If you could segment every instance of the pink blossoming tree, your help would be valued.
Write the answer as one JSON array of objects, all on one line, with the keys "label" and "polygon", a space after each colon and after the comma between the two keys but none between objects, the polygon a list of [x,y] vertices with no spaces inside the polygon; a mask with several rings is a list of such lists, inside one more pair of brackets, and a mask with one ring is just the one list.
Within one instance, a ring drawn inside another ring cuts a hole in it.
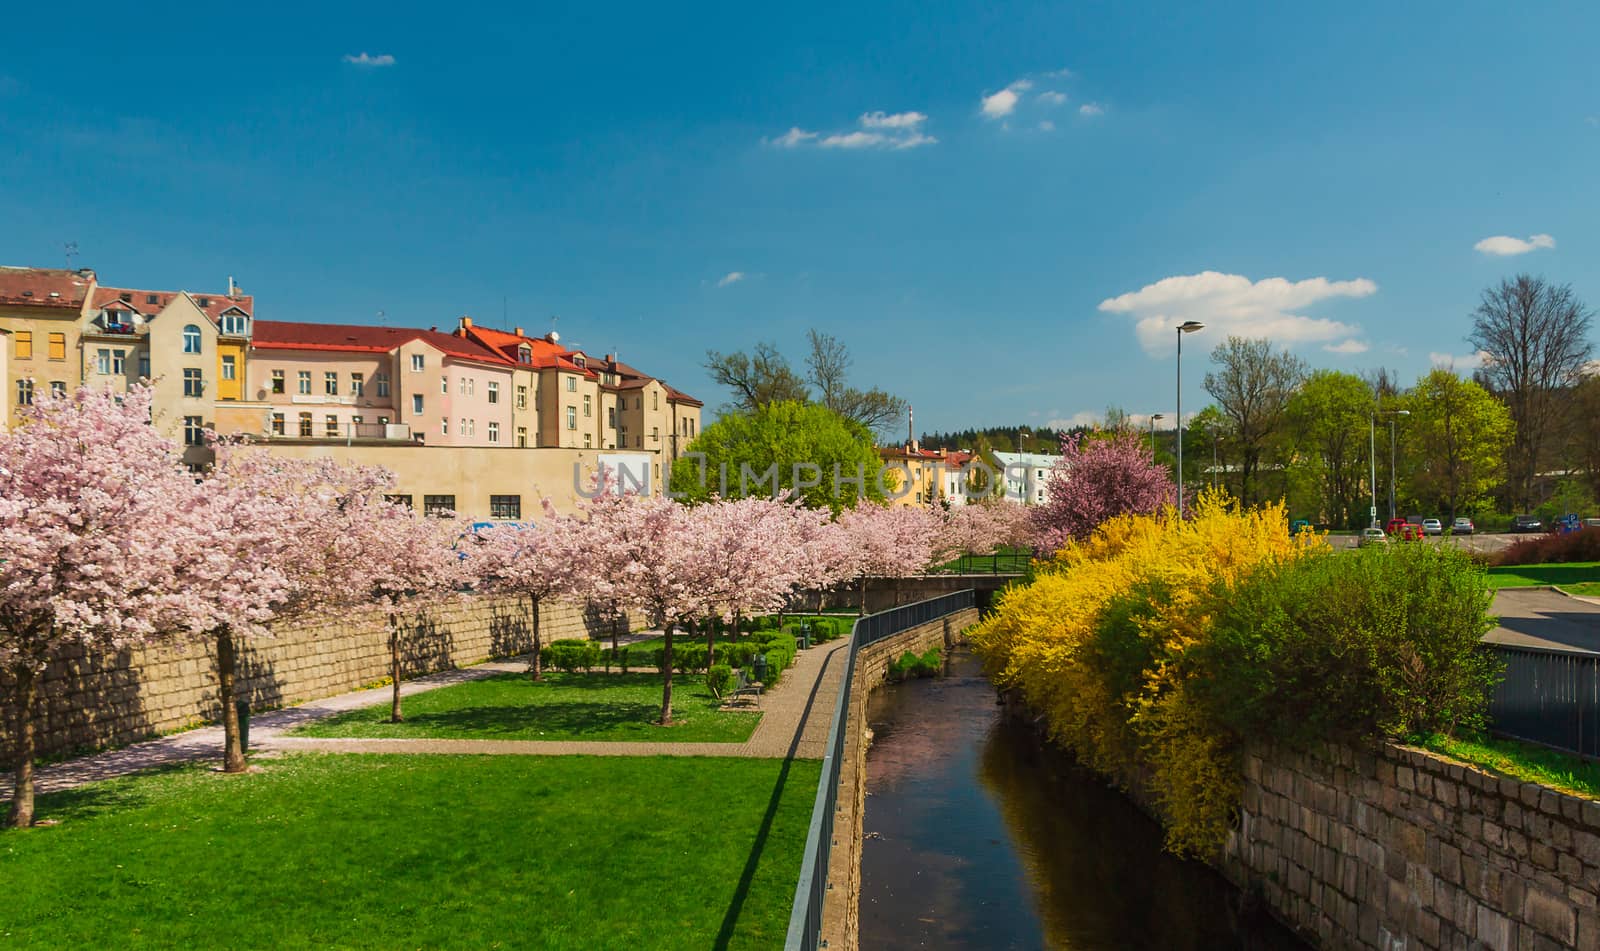
[{"label": "pink blossoming tree", "polygon": [[188,612],[198,609],[178,579],[173,538],[197,500],[194,480],[177,462],[177,447],[150,427],[150,393],[137,385],[121,398],[83,388],[70,396],[39,395],[12,430],[0,434],[0,663],[11,681],[16,733],[16,774],[8,825],[28,826],[34,819],[35,709],[40,679],[63,647],[73,644],[111,651],[152,638],[183,625]]},{"label": "pink blossoming tree", "polygon": [[545,518],[537,524],[498,525],[478,533],[476,544],[469,547],[469,565],[480,591],[506,593],[525,599],[528,605],[532,647],[529,672],[533,680],[541,680],[542,609],[551,599],[580,597],[589,590],[587,568],[590,562],[584,550],[585,533],[581,522],[573,517],[558,514],[548,500],[544,501]]},{"label": "pink blossoming tree", "polygon": [[866,502],[840,513],[838,523],[852,552],[852,573],[859,587],[861,613],[866,614],[868,585],[871,579],[910,577],[924,572],[944,549],[944,530],[942,514],[929,508],[918,506],[889,506]]},{"label": "pink blossoming tree", "polygon": [[1036,552],[1047,554],[1057,551],[1069,541],[1085,539],[1100,525],[1116,515],[1153,513],[1175,500],[1175,488],[1169,470],[1153,461],[1143,441],[1133,432],[1120,432],[1107,438],[1085,441],[1078,435],[1068,436],[1062,441],[1063,454],[1047,480],[1048,501],[1029,510]]}]

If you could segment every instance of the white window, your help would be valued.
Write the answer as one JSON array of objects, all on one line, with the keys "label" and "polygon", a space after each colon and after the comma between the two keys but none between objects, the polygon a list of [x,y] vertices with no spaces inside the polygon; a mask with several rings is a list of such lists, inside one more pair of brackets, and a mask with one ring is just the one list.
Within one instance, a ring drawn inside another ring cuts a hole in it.
[{"label": "white window", "polygon": [[413,354],[411,357],[411,369],[414,371],[422,371],[425,367],[425,354]]},{"label": "white window", "polygon": [[197,325],[189,324],[183,330],[183,352],[197,354],[201,352],[201,332]]},{"label": "white window", "polygon": [[379,397],[389,397],[389,378],[387,372],[379,372],[374,375],[374,382],[376,389],[376,395]]},{"label": "white window", "polygon": [[311,395],[311,372],[302,370],[297,373],[298,394],[302,395]]},{"label": "white window", "polygon": [[591,447],[592,441],[592,435],[589,433],[585,433],[583,437],[584,439],[584,444],[585,448]]},{"label": "white window", "polygon": [[108,375],[111,371],[111,351],[107,348],[98,349],[97,356],[97,372],[103,375]]},{"label": "white window", "polygon": [[448,377],[441,377],[441,394],[448,395],[449,393]]},{"label": "white window", "polygon": [[440,428],[441,435],[448,435],[449,431],[448,426],[448,418],[447,416],[441,417]]},{"label": "white window", "polygon": [[468,381],[467,377],[463,376],[458,379],[458,390],[460,395],[466,395],[468,391]]},{"label": "white window", "polygon": [[487,399],[490,404],[498,404],[499,384],[495,381],[489,381],[487,384]]},{"label": "white window", "polygon": [[339,392],[338,375],[336,371],[325,372],[325,394],[331,396],[337,396]]},{"label": "white window", "polygon": [[283,394],[286,392],[285,371],[279,369],[271,370],[270,388],[270,392],[274,394]]},{"label": "white window", "polygon": [[186,368],[183,372],[183,393],[184,397],[197,398],[203,395],[203,383],[200,369]]},{"label": "white window", "polygon": [[424,411],[424,400],[422,394],[413,394],[412,401],[412,412],[416,415],[421,415]]},{"label": "white window", "polygon": [[119,375],[125,374],[125,365],[126,351],[119,349],[112,352],[112,373]]},{"label": "white window", "polygon": [[516,409],[527,409],[527,387],[522,385],[517,386]]},{"label": "white window", "polygon": [[498,422],[490,421],[487,428],[488,441],[492,443],[499,443],[499,426]]},{"label": "white window", "polygon": [[285,435],[285,414],[281,413],[273,413],[271,419],[271,433],[276,436],[281,436]]},{"label": "white window", "polygon": [[568,392],[575,392],[577,379],[576,376],[569,375],[566,378]]},{"label": "white window", "polygon": [[142,379],[148,379],[151,374],[151,368],[150,355],[147,353],[141,353],[139,357],[139,374]]},{"label": "white window", "polygon": [[583,397],[584,418],[590,418],[592,415],[592,409],[591,396],[587,394]]},{"label": "white window", "polygon": [[233,355],[224,355],[221,359],[221,374],[223,380],[236,380],[237,358]]},{"label": "white window", "polygon": [[222,333],[230,335],[246,335],[248,331],[248,318],[238,312],[232,312],[222,315],[221,320]]},{"label": "white window", "polygon": [[364,373],[351,373],[351,395],[358,397],[364,396]]},{"label": "white window", "polygon": [[570,406],[566,408],[567,422],[567,429],[572,430],[576,430],[577,420],[576,412],[576,407]]},{"label": "white window", "polygon": [[202,417],[196,416],[184,416],[184,441],[187,446],[198,446],[204,443],[204,430]]}]

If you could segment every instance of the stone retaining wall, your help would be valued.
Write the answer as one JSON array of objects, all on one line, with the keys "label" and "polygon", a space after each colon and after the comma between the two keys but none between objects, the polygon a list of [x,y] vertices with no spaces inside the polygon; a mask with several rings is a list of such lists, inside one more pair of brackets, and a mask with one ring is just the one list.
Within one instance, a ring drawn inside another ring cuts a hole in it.
[{"label": "stone retaining wall", "polygon": [[851,690],[851,704],[846,725],[846,746],[840,772],[840,786],[828,875],[833,888],[824,907],[822,935],[829,948],[853,951],[858,947],[858,930],[862,842],[861,821],[864,814],[866,786],[866,753],[871,740],[866,718],[866,707],[871,691],[883,683],[890,663],[908,650],[920,654],[937,645],[948,651],[964,631],[979,622],[979,609],[967,608],[891,635],[859,650]]},{"label": "stone retaining wall", "polygon": [[1566,795],[1542,786],[1501,778],[1420,750],[1389,745],[1368,753],[1335,746],[1309,755],[1275,748],[1246,756],[1241,825],[1229,838],[1222,866],[1228,876],[1244,887],[1257,889],[1276,915],[1329,948],[1420,949],[1600,949],[1600,803]]},{"label": "stone retaining wall", "polygon": [[[36,725],[40,756],[121,745],[217,719],[215,645],[133,647],[110,655],[69,648],[48,668],[42,682]],[[240,650],[238,691],[256,709],[268,709],[344,693],[385,679],[390,673],[385,613],[376,609],[360,609],[278,625],[273,636],[246,643]],[[525,600],[477,597],[453,601],[428,611],[408,614],[402,666],[408,676],[529,652],[531,641]],[[570,604],[545,607],[540,630],[545,641],[609,634],[609,625]],[[0,761],[9,762],[14,724],[0,724]],[[0,681],[0,695],[11,685]]]}]

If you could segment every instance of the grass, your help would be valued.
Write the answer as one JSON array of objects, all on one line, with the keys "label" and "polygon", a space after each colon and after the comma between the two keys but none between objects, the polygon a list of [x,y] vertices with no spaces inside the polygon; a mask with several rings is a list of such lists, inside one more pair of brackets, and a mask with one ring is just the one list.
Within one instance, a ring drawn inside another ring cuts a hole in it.
[{"label": "grass", "polygon": [[1574,755],[1517,740],[1488,737],[1460,738],[1430,736],[1413,740],[1414,744],[1525,782],[1532,782],[1591,799],[1600,799],[1600,764]]},{"label": "grass", "polygon": [[979,555],[963,555],[932,569],[933,572],[964,574],[1017,573],[1025,572],[1031,567],[1032,553],[1024,549],[1009,549],[995,554]]},{"label": "grass", "polygon": [[717,710],[721,703],[710,695],[701,675],[674,675],[673,726],[664,728],[652,723],[659,717],[662,687],[660,674],[592,674],[546,671],[543,682],[534,682],[525,674],[503,674],[428,691],[404,698],[405,722],[389,723],[389,702],[342,713],[298,728],[296,735],[320,737],[699,742],[742,742],[750,738],[761,713]]},{"label": "grass", "polygon": [[639,949],[770,948],[782,945],[820,768],[816,761],[709,758],[304,755],[260,762],[263,772],[229,777],[191,766],[39,797],[40,815],[62,820],[59,826],[0,831],[5,898],[0,903],[0,944],[9,947],[448,948]]},{"label": "grass", "polygon": [[1575,562],[1492,567],[1487,570],[1491,588],[1523,587],[1542,585],[1555,585],[1573,594],[1592,596],[1600,594],[1600,562]]}]

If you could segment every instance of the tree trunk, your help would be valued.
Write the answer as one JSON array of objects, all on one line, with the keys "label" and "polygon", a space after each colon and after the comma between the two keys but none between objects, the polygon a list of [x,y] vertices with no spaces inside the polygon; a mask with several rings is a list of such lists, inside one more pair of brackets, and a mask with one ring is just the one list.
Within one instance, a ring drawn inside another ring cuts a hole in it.
[{"label": "tree trunk", "polygon": [[867,612],[867,579],[864,575],[860,581],[860,615],[865,616]]},{"label": "tree trunk", "polygon": [[614,657],[619,655],[618,636],[618,629],[620,621],[620,613],[614,610],[611,614],[611,637],[612,649]]},{"label": "tree trunk", "polygon": [[[717,631],[717,625],[713,623],[708,623],[707,628],[707,647],[708,651],[707,668],[708,676],[710,668],[715,664],[715,639]],[[735,624],[735,640],[737,637],[737,624]]]},{"label": "tree trunk", "polygon": [[665,626],[663,654],[663,695],[660,725],[669,726],[671,721],[672,677],[673,673],[672,654],[674,625],[670,622]]},{"label": "tree trunk", "polygon": [[216,630],[216,643],[219,680],[219,693],[222,706],[222,719],[225,736],[225,745],[223,771],[227,773],[240,773],[246,771],[247,765],[240,739],[240,727],[236,703],[236,646],[230,626],[224,625]]},{"label": "tree trunk", "polygon": [[397,612],[392,611],[388,614],[392,688],[392,704],[390,722],[397,723],[403,722],[403,715],[401,693],[402,670],[400,646],[400,628]]},{"label": "tree trunk", "polygon": [[34,771],[35,741],[34,710],[37,692],[35,672],[30,666],[20,665],[12,670],[17,683],[17,723],[15,779],[13,800],[7,818],[7,826],[22,828],[31,827],[34,816]]},{"label": "tree trunk", "polygon": [[529,595],[531,613],[532,639],[532,655],[529,670],[532,681],[542,681],[542,642],[540,620],[540,598],[536,595]]}]

